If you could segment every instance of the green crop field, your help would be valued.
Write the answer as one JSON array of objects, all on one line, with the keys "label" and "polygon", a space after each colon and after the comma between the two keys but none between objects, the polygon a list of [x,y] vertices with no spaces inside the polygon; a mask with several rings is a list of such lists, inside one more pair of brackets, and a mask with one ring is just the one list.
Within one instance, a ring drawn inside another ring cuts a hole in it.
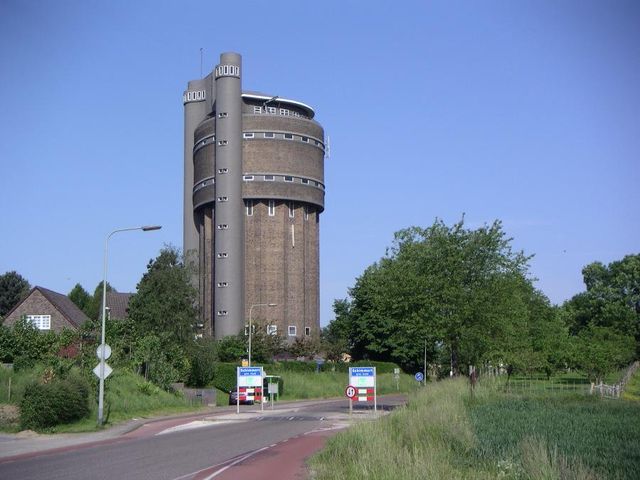
[{"label": "green crop field", "polygon": [[479,479],[640,479],[640,403],[622,400],[610,400],[575,392],[570,389],[563,391],[549,390],[532,384],[530,392],[522,394],[504,393],[499,389],[479,386],[472,397],[467,382],[461,378],[437,383],[411,396],[408,406],[378,421],[360,424],[330,439],[325,449],[310,461],[315,480],[334,479]]}]

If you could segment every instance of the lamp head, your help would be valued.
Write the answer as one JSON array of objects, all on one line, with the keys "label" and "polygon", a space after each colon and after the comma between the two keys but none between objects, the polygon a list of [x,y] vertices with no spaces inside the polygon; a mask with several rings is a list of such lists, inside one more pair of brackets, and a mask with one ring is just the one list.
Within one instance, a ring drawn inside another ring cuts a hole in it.
[{"label": "lamp head", "polygon": [[141,227],[142,230],[146,232],[147,231],[158,230],[162,228],[162,226],[157,225],[154,225],[150,226],[145,226]]}]

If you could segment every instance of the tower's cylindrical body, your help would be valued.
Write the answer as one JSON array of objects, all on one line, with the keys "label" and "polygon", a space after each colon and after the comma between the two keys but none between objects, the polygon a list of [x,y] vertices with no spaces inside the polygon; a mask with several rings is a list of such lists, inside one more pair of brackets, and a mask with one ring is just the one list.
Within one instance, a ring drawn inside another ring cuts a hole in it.
[{"label": "tower's cylindrical body", "polygon": [[194,177],[193,162],[194,133],[195,129],[209,111],[207,99],[207,79],[189,81],[187,90],[183,93],[184,117],[184,170],[183,233],[183,252],[187,255],[196,256],[198,251],[198,236],[196,223],[194,219],[192,198],[193,192],[193,181]]},{"label": "tower's cylindrical body", "polygon": [[208,109],[194,129],[190,160],[193,165],[191,206],[198,235],[198,250],[200,305],[205,334],[218,338],[239,333],[246,324],[253,305],[253,320],[257,327],[290,339],[319,334],[319,216],[324,208],[324,131],[315,120],[312,108],[297,101],[269,95],[241,91],[241,60],[238,54],[223,54],[217,68],[210,98],[215,98],[215,103],[204,102]]},{"label": "tower's cylindrical body", "polygon": [[215,149],[216,169],[215,173],[216,187],[214,250],[214,273],[215,337],[220,338],[230,335],[236,335],[244,326],[244,205],[242,197],[242,134],[241,61],[240,55],[232,53],[221,54],[220,64],[215,68],[216,86],[215,121],[216,125],[216,138]]}]

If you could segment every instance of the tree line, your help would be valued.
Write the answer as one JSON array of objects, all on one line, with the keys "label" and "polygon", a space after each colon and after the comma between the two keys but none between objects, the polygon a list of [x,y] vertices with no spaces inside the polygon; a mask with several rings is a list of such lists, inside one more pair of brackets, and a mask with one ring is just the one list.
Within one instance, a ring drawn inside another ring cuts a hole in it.
[{"label": "tree line", "polygon": [[[115,368],[126,368],[138,373],[148,380],[168,390],[173,382],[182,382],[199,387],[211,384],[215,375],[217,362],[237,362],[247,356],[248,336],[243,332],[219,341],[198,337],[202,327],[198,324],[197,293],[190,281],[191,274],[180,251],[172,246],[165,246],[156,258],[151,259],[130,300],[126,318],[111,318],[106,323],[106,338],[113,351],[108,363]],[[91,296],[79,283],[67,295],[90,319],[77,331],[66,330],[59,334],[52,332],[42,332],[25,320],[20,321],[12,328],[0,326],[0,356],[4,362],[13,363],[16,369],[29,368],[37,364],[54,365],[62,374],[73,365],[80,366],[87,376],[92,379],[91,371],[96,364],[95,349],[99,343],[101,326],[102,281]],[[289,345],[281,335],[268,335],[257,318],[252,340],[252,357],[255,362],[269,362],[277,355],[286,355],[293,358],[311,357],[321,350],[320,338],[298,339]],[[8,272],[0,277],[0,299],[6,299],[6,313],[30,291],[28,281],[15,272]],[[106,291],[116,291],[108,283]]]},{"label": "tree line", "polygon": [[508,237],[499,221],[474,229],[466,227],[463,219],[450,227],[437,219],[429,228],[411,227],[397,232],[385,255],[365,270],[356,280],[347,298],[334,301],[335,318],[326,329],[326,336],[351,354],[353,358],[395,362],[410,370],[421,369],[424,359],[442,375],[464,373],[469,365],[502,367],[511,372],[545,372],[549,375],[561,369],[578,368],[586,372],[592,380],[601,379],[604,374],[627,364],[640,353],[640,255],[629,255],[607,266],[597,262],[584,267],[583,274],[587,289],[560,306],[554,306],[542,292],[535,288],[529,269],[530,256],[512,249],[512,239]]}]

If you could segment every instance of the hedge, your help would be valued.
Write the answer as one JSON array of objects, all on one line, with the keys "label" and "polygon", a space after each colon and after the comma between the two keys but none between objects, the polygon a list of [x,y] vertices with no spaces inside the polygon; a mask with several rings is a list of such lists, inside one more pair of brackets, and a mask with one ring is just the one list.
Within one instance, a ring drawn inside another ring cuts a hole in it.
[{"label": "hedge", "polygon": [[32,429],[37,430],[54,426],[58,424],[68,423],[85,417],[89,412],[89,387],[86,381],[75,375],[61,380],[54,380],[50,383],[31,383],[25,389],[23,398],[20,404],[20,420],[22,429]]}]

